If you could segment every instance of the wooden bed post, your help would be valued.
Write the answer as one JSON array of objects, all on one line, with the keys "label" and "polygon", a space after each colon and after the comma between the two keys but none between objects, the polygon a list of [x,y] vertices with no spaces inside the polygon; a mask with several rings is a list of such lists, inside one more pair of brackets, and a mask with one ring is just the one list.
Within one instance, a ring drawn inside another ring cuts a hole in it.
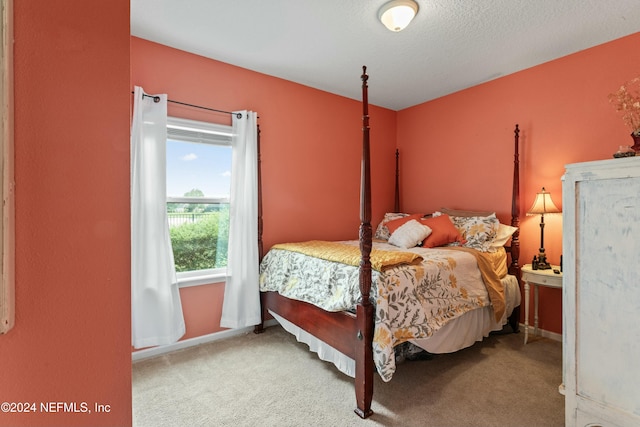
[{"label": "wooden bed post", "polygon": [[511,274],[515,275],[520,278],[518,261],[519,261],[520,246],[519,237],[519,228],[520,222],[519,217],[520,211],[519,198],[519,127],[516,123],[514,133],[514,171],[513,178],[512,199],[511,222],[511,226],[518,228],[512,236],[511,245],[511,264],[509,268]]},{"label": "wooden bed post", "polygon": [[[519,216],[520,211],[519,200],[519,127],[516,123],[514,133],[514,165],[513,186],[511,220],[511,225],[519,228],[520,221]],[[515,256],[512,256],[512,267],[518,268],[519,248],[519,229],[512,235],[512,255],[515,247],[516,251]]]},{"label": "wooden bed post", "polygon": [[261,170],[261,157],[260,142],[261,132],[260,127],[261,126],[257,125],[257,179],[258,201],[258,219],[257,217],[258,225],[257,231],[258,233],[258,248],[259,262],[261,261],[264,255],[263,244],[263,229],[262,206],[262,193]]},{"label": "wooden bed post", "polygon": [[355,352],[356,360],[355,387],[357,407],[354,411],[362,418],[368,418],[372,413],[371,406],[373,391],[373,353],[372,346],[374,322],[373,317],[373,306],[370,300],[370,291],[372,279],[372,273],[370,257],[372,245],[371,208],[370,161],[369,126],[367,82],[366,66],[363,66],[362,82],[363,126],[363,136],[361,174],[361,190],[360,213],[361,223],[359,233],[361,256],[359,275],[359,284],[361,297],[356,307],[357,325],[358,329]]},{"label": "wooden bed post", "polygon": [[[519,231],[520,222],[519,218],[520,210],[519,183],[519,127],[516,123],[514,133],[514,168],[512,194],[511,226],[518,228],[512,236],[510,246],[511,262],[509,268],[509,274],[514,275],[518,280],[520,284],[520,275],[519,256],[520,252]],[[519,332],[520,306],[514,308],[513,312],[509,318],[509,323],[514,333]]]},{"label": "wooden bed post", "polygon": [[[263,229],[262,206],[262,192],[261,169],[260,128],[258,123],[257,128],[257,171],[258,213],[257,223],[258,241],[258,253],[259,257],[258,262],[262,261],[264,255],[263,242]],[[266,313],[265,305],[262,299],[262,293],[261,296],[261,323],[254,326],[254,333],[259,334],[264,332],[264,324]]]},{"label": "wooden bed post", "polygon": [[396,149],[395,154],[396,159],[395,170],[395,185],[394,208],[394,212],[399,213],[400,211],[400,207],[399,184],[399,151],[400,150]]}]

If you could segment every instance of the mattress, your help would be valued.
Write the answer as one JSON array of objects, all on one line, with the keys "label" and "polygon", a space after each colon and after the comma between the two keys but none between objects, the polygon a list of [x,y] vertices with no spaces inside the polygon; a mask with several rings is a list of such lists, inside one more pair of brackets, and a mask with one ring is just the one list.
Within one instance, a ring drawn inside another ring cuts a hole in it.
[{"label": "mattress", "polygon": [[[487,315],[494,315],[494,324],[481,329],[480,334],[484,333],[486,328],[494,327],[507,317],[504,280],[511,281],[506,274],[506,254],[504,250],[489,254],[462,248],[413,248],[406,250],[420,256],[419,262],[372,272],[371,298],[375,306],[373,350],[375,367],[384,381],[389,381],[395,371],[394,346],[409,341],[429,340],[441,329],[457,318],[481,308],[492,307]],[[260,274],[260,291],[275,291],[288,298],[308,302],[328,311],[344,311],[353,310],[360,295],[358,266],[323,259],[293,250],[272,249],[262,260]],[[387,243],[374,243],[374,250],[382,252],[400,250]],[[357,245],[357,241],[342,242],[346,245]],[[304,332],[293,332],[303,338]],[[472,333],[470,337],[476,337],[478,333]]]},{"label": "mattress", "polygon": [[[429,338],[410,340],[411,343],[433,354],[450,353],[472,346],[476,342],[481,341],[492,332],[501,330],[515,307],[519,306],[521,301],[521,294],[516,276],[508,275],[502,279],[505,291],[505,297],[507,309],[502,319],[496,321],[492,307],[486,306],[468,312],[452,320],[438,330]],[[332,363],[341,372],[350,377],[355,378],[355,361],[302,329],[273,312],[269,311],[276,321],[287,331],[296,337],[297,341],[308,345],[310,351],[315,352],[321,360]]]}]

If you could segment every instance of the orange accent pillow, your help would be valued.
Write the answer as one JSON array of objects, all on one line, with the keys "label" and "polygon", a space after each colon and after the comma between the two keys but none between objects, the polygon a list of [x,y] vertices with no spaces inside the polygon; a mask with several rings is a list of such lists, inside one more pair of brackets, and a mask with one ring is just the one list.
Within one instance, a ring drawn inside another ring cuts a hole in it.
[{"label": "orange accent pillow", "polygon": [[443,214],[439,216],[428,218],[423,218],[419,220],[422,224],[427,226],[432,229],[432,233],[423,241],[422,247],[431,248],[445,245],[451,243],[457,242],[464,245],[465,241],[461,234],[452,222],[448,215]]},{"label": "orange accent pillow", "polygon": [[389,221],[385,224],[385,225],[389,231],[389,235],[390,235],[401,226],[407,222],[411,220],[420,220],[420,218],[424,215],[422,214],[412,214],[407,216]]}]

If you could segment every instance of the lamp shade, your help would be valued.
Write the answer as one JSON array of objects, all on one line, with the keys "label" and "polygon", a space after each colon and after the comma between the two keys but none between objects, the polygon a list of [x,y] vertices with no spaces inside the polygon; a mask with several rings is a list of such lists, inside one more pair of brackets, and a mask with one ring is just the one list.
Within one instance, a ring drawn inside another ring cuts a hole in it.
[{"label": "lamp shade", "polygon": [[528,210],[527,215],[547,214],[554,213],[561,213],[560,209],[553,203],[550,193],[546,191],[544,186],[541,191],[537,193],[532,207]]},{"label": "lamp shade", "polygon": [[418,9],[418,4],[412,0],[392,0],[381,7],[378,14],[380,20],[390,31],[398,32],[407,27],[417,13]]}]

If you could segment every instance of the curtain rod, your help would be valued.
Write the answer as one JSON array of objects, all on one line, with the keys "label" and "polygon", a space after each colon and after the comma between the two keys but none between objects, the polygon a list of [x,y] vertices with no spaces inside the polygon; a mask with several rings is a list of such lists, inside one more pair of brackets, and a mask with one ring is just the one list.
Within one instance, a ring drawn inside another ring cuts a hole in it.
[{"label": "curtain rod", "polygon": [[[205,107],[187,103],[182,102],[169,99],[166,100],[169,102],[182,105],[210,111],[228,114],[235,114],[238,119],[242,119],[242,113],[237,113]],[[148,97],[153,98],[154,102],[157,103],[160,101],[160,97],[158,96],[149,95],[143,92],[143,98]],[[132,94],[136,93],[132,91]]]}]

